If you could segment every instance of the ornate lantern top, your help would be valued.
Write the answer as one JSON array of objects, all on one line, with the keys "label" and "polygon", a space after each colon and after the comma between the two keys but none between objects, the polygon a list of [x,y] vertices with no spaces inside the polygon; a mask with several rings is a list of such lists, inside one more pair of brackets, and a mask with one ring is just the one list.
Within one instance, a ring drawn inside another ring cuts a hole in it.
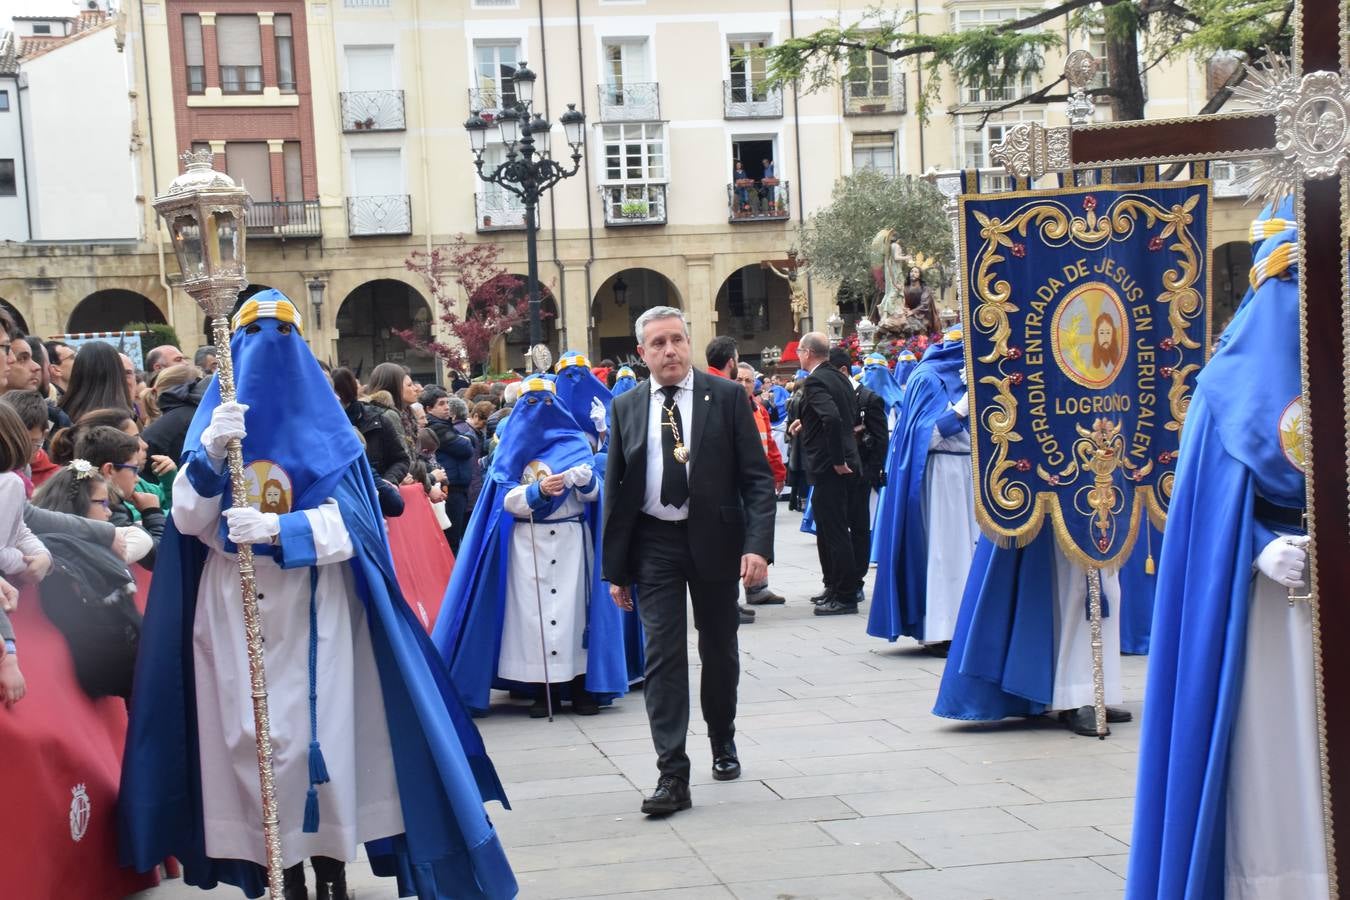
[{"label": "ornate lantern top", "polygon": [[187,170],[172,182],[165,194],[155,199],[154,206],[168,228],[183,279],[182,287],[210,317],[228,315],[245,283],[245,210],[249,194],[226,174],[213,169],[211,152],[203,150],[182,154]]},{"label": "ornate lantern top", "polygon": [[164,196],[156,200],[156,208],[166,199],[193,192],[214,191],[242,192],[243,190],[226,174],[213,169],[213,153],[209,150],[196,150],[182,153],[179,158],[185,165],[185,171],[170,183]]}]

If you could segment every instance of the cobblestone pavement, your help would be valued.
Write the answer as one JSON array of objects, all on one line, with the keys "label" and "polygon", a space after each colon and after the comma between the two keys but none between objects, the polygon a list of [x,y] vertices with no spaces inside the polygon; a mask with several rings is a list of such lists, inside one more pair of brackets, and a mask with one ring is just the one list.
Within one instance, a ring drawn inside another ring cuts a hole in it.
[{"label": "cobblestone pavement", "polygon": [[[697,668],[691,674],[695,707],[689,746],[693,767],[693,809],[664,820],[647,820],[637,809],[657,776],[640,692],[587,719],[563,713],[552,723],[527,718],[524,702],[502,707],[478,722],[514,809],[490,808],[521,885],[521,898],[623,897],[627,900],[805,900],[811,898],[958,900],[1120,897],[1128,847],[1139,724],[1118,725],[1107,741],[1077,736],[1045,719],[975,726],[936,718],[930,712],[944,662],[921,653],[912,642],[887,643],[865,636],[865,615],[813,618],[807,597],[820,589],[814,538],[797,531],[799,517],[780,507],[777,552],[770,583],[789,598],[785,606],[760,608],[756,624],[741,627],[742,672],[737,739],[745,774],[735,782],[713,782],[709,749],[697,710]],[[348,867],[358,900],[395,897],[395,889],[359,863]],[[1122,665],[1126,703],[1139,717],[1146,660],[1127,656]],[[137,900],[179,900],[203,894],[168,881]],[[240,896],[232,888],[213,895]]]}]

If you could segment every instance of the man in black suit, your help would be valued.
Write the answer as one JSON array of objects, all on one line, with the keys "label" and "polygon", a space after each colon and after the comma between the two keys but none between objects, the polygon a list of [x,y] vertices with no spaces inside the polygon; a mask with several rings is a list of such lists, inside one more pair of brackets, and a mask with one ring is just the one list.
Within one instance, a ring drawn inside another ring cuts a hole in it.
[{"label": "man in black suit", "polygon": [[802,387],[799,433],[809,482],[813,485],[812,506],[815,518],[818,550],[825,589],[814,612],[818,615],[856,614],[862,595],[863,578],[870,550],[870,525],[867,508],[868,485],[864,479],[854,428],[860,421],[858,401],[852,380],[828,363],[829,345],[825,335],[812,331],[801,338],[797,349],[802,367],[810,372]]},{"label": "man in black suit", "polygon": [[712,748],[714,778],[727,781],[741,774],[734,739],[738,663],[738,578],[748,586],[764,583],[772,550],[775,508],[773,480],[745,395],[736,383],[691,370],[689,333],[680,309],[654,306],[637,319],[638,352],[651,372],[651,379],[616,397],[612,405],[603,533],[603,574],[615,603],[625,610],[637,606],[646,635],[645,699],[660,775],[655,791],[641,805],[647,815],[667,814],[690,807],[689,764],[685,743],[689,715],[686,592],[692,599],[702,669],[701,704]]}]

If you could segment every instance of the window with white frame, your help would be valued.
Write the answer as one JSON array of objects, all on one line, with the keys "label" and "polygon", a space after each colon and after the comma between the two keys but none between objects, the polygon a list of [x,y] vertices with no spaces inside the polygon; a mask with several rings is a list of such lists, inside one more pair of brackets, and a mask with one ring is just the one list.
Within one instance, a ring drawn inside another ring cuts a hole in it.
[{"label": "window with white frame", "polygon": [[[980,126],[981,115],[957,116],[961,154],[959,164],[962,169],[983,169],[995,166],[989,155],[993,147],[1002,141],[1012,126],[1024,121],[1043,121],[1043,115],[1037,111],[1025,111],[1020,110],[1001,113],[990,117],[988,122]],[[1007,176],[990,174],[981,176],[981,185],[984,190],[999,191],[1008,189],[1009,183]]]},{"label": "window with white frame", "polygon": [[505,105],[514,104],[516,99],[513,77],[520,63],[520,42],[516,40],[501,41],[474,41],[474,73],[478,104],[482,109],[498,109]]},{"label": "window with white frame", "polygon": [[601,104],[606,107],[651,107],[651,117],[657,117],[649,66],[648,43],[646,38],[605,39],[602,47],[603,57],[602,77],[603,81]]},{"label": "window with white frame", "polygon": [[886,54],[879,51],[855,49],[849,51],[847,81],[846,85],[849,98],[888,98],[891,94],[891,60]]},{"label": "window with white frame", "polygon": [[607,183],[640,183],[664,181],[667,177],[664,123],[622,123],[602,126],[601,133],[603,148],[601,180]]},{"label": "window with white frame", "polygon": [[852,143],[852,151],[853,171],[872,169],[890,176],[894,176],[896,169],[895,136],[891,131],[882,133],[854,133]]},{"label": "window with white frame", "polygon": [[[951,15],[952,29],[958,32],[981,28],[987,28],[1034,15],[1038,10],[1031,8],[992,6],[955,10]],[[1010,102],[1032,92],[1034,88],[1030,76],[1024,76],[1020,80],[1006,79],[997,80],[984,87],[963,85],[961,89],[961,103],[973,104]]]},{"label": "window with white frame", "polygon": [[1109,80],[1107,68],[1107,43],[1105,30],[1094,30],[1089,33],[1086,48],[1098,62],[1098,72],[1092,81],[1088,84],[1088,88],[1104,88],[1109,86]]},{"label": "window with white frame", "polygon": [[732,103],[762,102],[768,97],[765,83],[767,76],[767,60],[760,54],[769,44],[768,37],[729,39],[728,53],[731,99]]},{"label": "window with white frame", "polygon": [[[479,227],[485,228],[518,226],[524,223],[524,204],[520,197],[497,184],[484,181],[480,177],[478,185],[478,203]],[[490,173],[505,161],[506,155],[504,146],[500,144],[489,144],[483,154],[483,172]]]}]

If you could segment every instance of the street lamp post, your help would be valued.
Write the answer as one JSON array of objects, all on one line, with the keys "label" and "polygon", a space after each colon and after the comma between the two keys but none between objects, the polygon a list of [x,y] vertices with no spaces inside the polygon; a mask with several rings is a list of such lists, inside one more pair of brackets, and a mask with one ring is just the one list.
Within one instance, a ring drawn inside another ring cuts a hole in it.
[{"label": "street lamp post", "polygon": [[571,153],[572,166],[569,170],[552,159],[550,146],[551,124],[532,110],[533,90],[536,75],[523,60],[512,78],[515,89],[515,101],[502,107],[495,119],[506,154],[505,160],[490,171],[485,171],[483,156],[490,122],[476,109],[464,123],[475,159],[476,169],[482,181],[498,185],[521,199],[525,208],[528,277],[530,342],[532,347],[542,343],[541,300],[538,283],[536,213],[540,196],[558,182],[577,173],[582,156],[585,116],[571,103],[560,118]]}]

